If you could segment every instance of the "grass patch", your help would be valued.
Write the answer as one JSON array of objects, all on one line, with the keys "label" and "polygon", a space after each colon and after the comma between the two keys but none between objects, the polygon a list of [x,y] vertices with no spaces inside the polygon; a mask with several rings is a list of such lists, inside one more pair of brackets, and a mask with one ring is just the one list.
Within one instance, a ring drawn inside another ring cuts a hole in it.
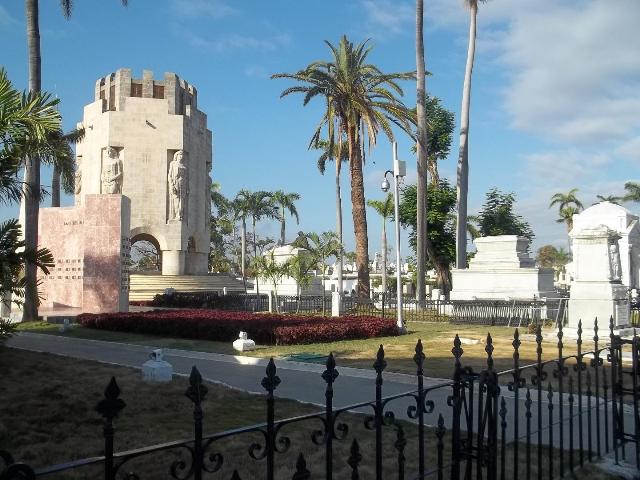
[{"label": "grass patch", "polygon": [[[94,409],[109,378],[116,376],[127,406],[116,420],[115,450],[119,451],[192,436],[192,418],[191,405],[184,395],[188,379],[179,377],[169,384],[147,384],[140,381],[140,372],[134,369],[0,347],[0,404],[2,408],[0,419],[0,449],[8,450],[18,459],[37,468],[71,460],[102,454],[102,422]],[[209,384],[209,392],[203,404],[206,434],[262,422],[265,417],[265,398]],[[311,442],[311,432],[320,427],[320,421],[315,420],[284,427],[281,433],[292,439],[289,452],[276,455],[276,478],[290,479],[294,471],[296,458],[302,451],[315,478],[320,478],[324,470],[324,450]],[[374,478],[374,433],[364,428],[363,416],[347,413],[339,418],[350,427],[345,441],[335,441],[334,460],[336,478],[351,478],[347,461],[352,438],[358,439],[363,457],[360,470],[361,478]],[[216,451],[224,455],[224,465],[215,478],[230,478],[233,469],[238,469],[243,479],[264,477],[265,460],[254,461],[246,454],[250,443],[262,439],[254,434],[244,434],[227,438],[216,445]],[[168,451],[161,454],[143,457],[127,464],[126,471],[134,471],[142,478],[167,478],[171,463],[183,457],[176,451]],[[395,478],[397,473],[396,431],[394,426],[384,428],[384,478]],[[412,424],[400,421],[406,436],[406,470],[409,478],[417,470],[416,453],[417,428]],[[276,398],[276,418],[282,418],[316,412],[319,407]],[[54,479],[101,479],[100,468],[91,467],[46,477]],[[434,431],[427,428],[427,463],[432,468],[435,461],[436,443]],[[584,479],[607,479],[605,475],[594,472],[580,475]],[[445,459],[450,458],[450,438],[447,432],[444,437]],[[512,478],[513,462],[507,462],[507,478]],[[519,464],[519,471],[524,472],[523,462]],[[540,452],[547,458],[547,450]]]}]

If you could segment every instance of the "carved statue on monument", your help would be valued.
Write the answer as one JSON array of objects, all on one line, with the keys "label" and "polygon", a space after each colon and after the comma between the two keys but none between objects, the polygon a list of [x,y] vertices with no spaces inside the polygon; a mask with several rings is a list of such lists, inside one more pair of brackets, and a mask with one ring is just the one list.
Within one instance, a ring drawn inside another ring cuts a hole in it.
[{"label": "carved statue on monument", "polygon": [[74,174],[74,192],[77,196],[81,193],[82,185],[82,172],[80,164],[78,164],[76,168],[76,170]]},{"label": "carved statue on monument", "polygon": [[107,147],[107,160],[104,162],[101,176],[102,190],[102,194],[120,194],[122,191],[123,167],[122,162],[120,159],[118,150],[112,147]]},{"label": "carved statue on monument", "polygon": [[169,195],[169,220],[183,220],[184,212],[184,207],[188,193],[188,172],[186,164],[184,162],[184,151],[178,150],[174,155],[173,159],[169,165],[168,177]]},{"label": "carved statue on monument", "polygon": [[617,242],[609,244],[609,258],[611,269],[611,281],[621,281],[621,270],[619,250]]}]

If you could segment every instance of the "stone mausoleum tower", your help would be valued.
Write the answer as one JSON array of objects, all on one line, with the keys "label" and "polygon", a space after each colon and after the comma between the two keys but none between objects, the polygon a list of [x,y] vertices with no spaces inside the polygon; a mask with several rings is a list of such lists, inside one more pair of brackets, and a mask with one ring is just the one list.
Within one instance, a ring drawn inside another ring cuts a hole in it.
[{"label": "stone mausoleum tower", "polygon": [[85,106],[81,125],[85,128],[85,137],[77,146],[76,205],[81,205],[86,194],[121,194],[131,199],[130,234],[132,244],[139,240],[150,241],[162,254],[162,275],[193,275],[206,274],[208,270],[211,171],[212,161],[212,133],[207,127],[207,116],[197,108],[197,89],[172,73],[166,73],[162,79],[154,79],[151,71],[144,70],[141,79],[132,78],[131,69],[121,69],[96,81],[94,101]]}]

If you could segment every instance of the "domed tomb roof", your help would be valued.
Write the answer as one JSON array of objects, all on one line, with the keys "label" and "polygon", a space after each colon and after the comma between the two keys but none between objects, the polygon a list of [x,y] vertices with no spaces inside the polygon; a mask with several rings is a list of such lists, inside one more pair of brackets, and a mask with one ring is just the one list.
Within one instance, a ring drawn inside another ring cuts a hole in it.
[{"label": "domed tomb roof", "polygon": [[596,227],[600,225],[604,225],[619,233],[628,233],[633,226],[634,223],[638,221],[638,217],[625,208],[612,202],[605,201],[594,205],[586,209],[582,212],[573,216],[573,228],[572,233],[576,233],[581,230]]}]

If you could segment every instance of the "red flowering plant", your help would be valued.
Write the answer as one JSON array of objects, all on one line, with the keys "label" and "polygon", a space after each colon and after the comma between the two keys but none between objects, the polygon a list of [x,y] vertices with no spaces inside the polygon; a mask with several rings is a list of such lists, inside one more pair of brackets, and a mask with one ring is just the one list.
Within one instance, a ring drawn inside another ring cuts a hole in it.
[{"label": "red flowering plant", "polygon": [[394,320],[377,317],[363,316],[351,316],[331,317],[300,315],[285,315],[270,313],[256,313],[200,309],[198,310],[163,310],[144,312],[89,314],[80,314],[77,320],[81,325],[90,328],[173,337],[229,342],[237,339],[239,331],[246,331],[248,336],[259,344],[274,345],[284,345],[331,342],[340,340],[357,339],[399,335]]}]

